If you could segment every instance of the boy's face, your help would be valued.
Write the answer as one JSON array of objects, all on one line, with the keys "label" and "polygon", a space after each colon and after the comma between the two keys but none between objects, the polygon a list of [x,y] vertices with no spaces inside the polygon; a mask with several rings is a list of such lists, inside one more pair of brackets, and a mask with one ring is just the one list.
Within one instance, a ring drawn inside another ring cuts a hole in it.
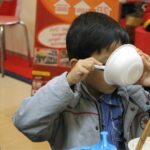
[{"label": "boy's face", "polygon": [[[95,71],[91,72],[85,80],[86,83],[88,87],[94,90],[94,92],[98,92],[99,94],[99,92],[107,94],[111,94],[112,93],[116,90],[117,86],[115,85],[110,85],[105,82],[104,77],[104,72],[100,70],[93,70]],[[96,53],[95,53],[90,57],[93,57],[99,61],[100,62],[104,64],[105,64],[108,58],[115,49],[121,45],[122,44],[117,44],[113,43],[110,47],[108,51],[108,49],[103,49],[100,54]]]}]

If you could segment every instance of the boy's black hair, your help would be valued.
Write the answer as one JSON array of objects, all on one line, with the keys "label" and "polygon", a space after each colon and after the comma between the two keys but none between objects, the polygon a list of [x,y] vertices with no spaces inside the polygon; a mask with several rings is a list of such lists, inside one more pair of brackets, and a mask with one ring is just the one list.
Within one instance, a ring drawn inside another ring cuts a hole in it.
[{"label": "boy's black hair", "polygon": [[66,41],[67,48],[68,54],[69,59],[74,58],[78,59],[82,59],[90,57],[94,52],[99,52],[104,48],[109,48],[110,45],[114,42],[124,44],[128,43],[129,38],[127,33],[119,24],[119,23],[110,17],[104,14],[95,12],[88,12],[83,14],[82,14],[74,20],[67,34]]}]

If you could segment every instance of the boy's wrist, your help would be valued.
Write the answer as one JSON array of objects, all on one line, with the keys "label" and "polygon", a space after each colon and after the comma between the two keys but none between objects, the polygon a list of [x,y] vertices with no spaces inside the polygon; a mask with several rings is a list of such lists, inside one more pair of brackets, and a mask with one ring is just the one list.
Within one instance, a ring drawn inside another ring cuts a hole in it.
[{"label": "boy's wrist", "polygon": [[69,86],[72,86],[76,84],[73,82],[71,77],[69,73],[68,73],[66,77],[68,82]]}]

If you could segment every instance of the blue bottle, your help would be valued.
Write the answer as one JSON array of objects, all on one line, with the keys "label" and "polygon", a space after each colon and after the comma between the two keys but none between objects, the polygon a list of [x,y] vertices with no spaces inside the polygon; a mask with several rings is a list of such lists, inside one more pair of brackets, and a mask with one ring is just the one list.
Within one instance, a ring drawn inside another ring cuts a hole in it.
[{"label": "blue bottle", "polygon": [[96,144],[91,147],[91,150],[117,150],[117,148],[113,145],[108,142],[107,139],[108,132],[104,131],[103,131],[100,133],[101,137],[101,141],[100,139],[99,143]]},{"label": "blue bottle", "polygon": [[108,142],[107,139],[108,132],[104,131],[100,133],[101,139],[102,140],[98,141],[100,142],[90,147],[86,146],[81,147],[77,148],[69,149],[72,150],[117,150],[117,148],[113,145]]}]

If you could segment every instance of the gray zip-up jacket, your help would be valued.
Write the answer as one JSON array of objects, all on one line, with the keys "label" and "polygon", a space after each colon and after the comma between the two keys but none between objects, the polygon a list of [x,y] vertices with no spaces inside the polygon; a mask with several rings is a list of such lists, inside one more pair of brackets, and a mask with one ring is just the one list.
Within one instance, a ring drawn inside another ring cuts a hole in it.
[{"label": "gray zip-up jacket", "polygon": [[[85,99],[83,92],[80,87],[80,84],[77,84],[74,90],[71,89],[67,81],[66,76],[67,73],[63,73],[63,74],[51,80],[44,86],[36,92],[34,96],[26,98],[23,102],[21,106],[13,116],[13,121],[16,127],[22,132],[29,138],[33,141],[43,141],[47,140],[51,145],[52,149],[57,150],[67,150],[74,147],[86,146],[90,146],[97,143],[100,139],[99,134],[99,120],[98,111],[95,104],[92,100]],[[122,98],[124,106],[124,117],[123,115],[124,123],[124,139],[126,144],[131,139],[140,136],[141,132],[145,125],[146,120],[149,118],[148,110],[150,110],[150,105],[148,97],[148,93],[139,85],[133,85],[135,86],[122,87],[118,89],[118,93]]]}]

